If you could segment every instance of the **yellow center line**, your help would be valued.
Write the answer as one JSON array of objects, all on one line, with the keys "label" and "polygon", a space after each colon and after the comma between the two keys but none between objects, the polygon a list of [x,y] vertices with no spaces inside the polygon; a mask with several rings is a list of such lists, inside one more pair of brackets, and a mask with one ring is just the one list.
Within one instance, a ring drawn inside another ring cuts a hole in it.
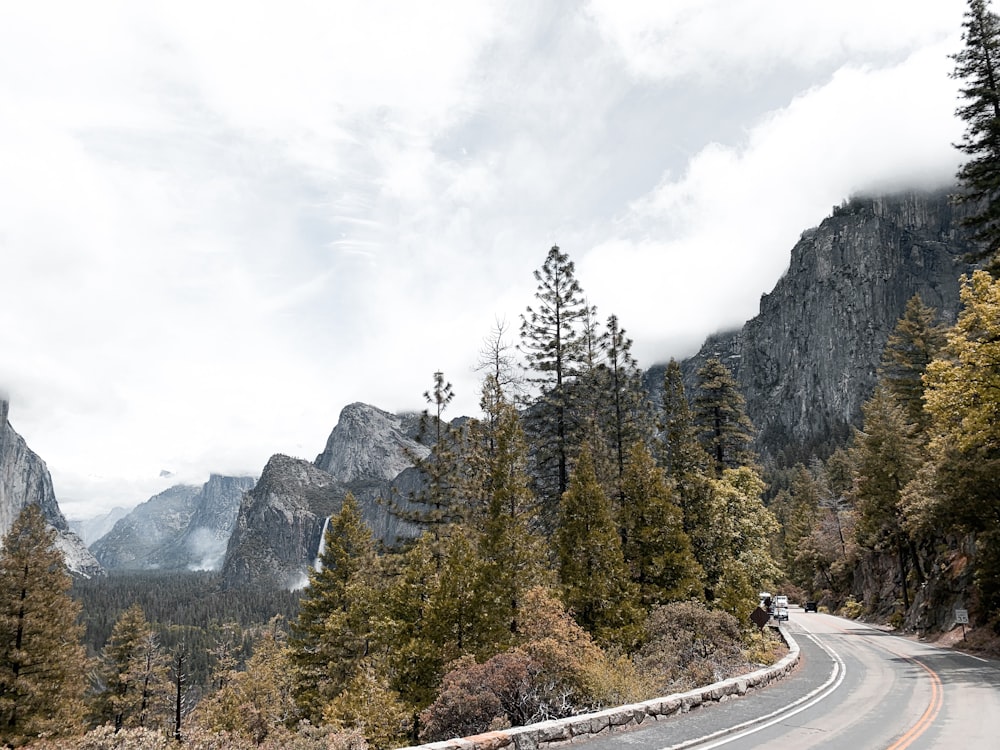
[{"label": "yellow center line", "polygon": [[[909,661],[918,665],[929,675],[931,682],[931,697],[927,708],[915,724],[893,744],[885,750],[904,750],[926,732],[936,719],[943,705],[943,686],[939,675],[932,669],[918,659],[895,651],[883,644],[872,641],[872,643],[899,658]],[[849,630],[835,624],[830,624],[836,629],[846,634],[857,632],[856,630]]]},{"label": "yellow center line", "polygon": [[935,671],[922,662],[915,658],[897,654],[903,658],[913,662],[920,666],[930,676],[932,691],[931,698],[926,710],[917,722],[901,737],[886,750],[905,750],[933,724],[943,705],[943,690],[940,677]]}]

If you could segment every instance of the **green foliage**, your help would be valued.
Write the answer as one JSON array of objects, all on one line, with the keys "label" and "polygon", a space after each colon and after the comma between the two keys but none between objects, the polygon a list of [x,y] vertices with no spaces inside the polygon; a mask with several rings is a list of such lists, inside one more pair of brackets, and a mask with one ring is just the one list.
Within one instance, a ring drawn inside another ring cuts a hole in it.
[{"label": "green foliage", "polygon": [[229,732],[257,746],[286,727],[293,725],[299,716],[294,697],[294,682],[289,650],[286,645],[284,634],[275,621],[262,635],[255,645],[253,654],[243,671],[229,672],[221,688],[200,703],[194,720],[198,726],[213,732]]},{"label": "green foliage", "polygon": [[324,549],[317,569],[310,572],[309,585],[303,595],[298,618],[293,625],[291,643],[297,702],[309,720],[319,719],[324,705],[344,689],[368,651],[378,585],[374,577],[375,551],[371,533],[362,519],[356,499],[348,492],[338,514],[330,519],[326,532]]},{"label": "green foliage", "polygon": [[408,711],[398,695],[390,686],[384,674],[377,670],[369,659],[360,664],[353,677],[342,692],[327,704],[323,712],[324,723],[338,731],[356,730],[362,733],[371,747],[381,750],[400,746],[408,730]]},{"label": "green foliage", "polygon": [[164,725],[169,714],[170,704],[168,677],[167,655],[161,648],[156,634],[147,621],[141,607],[135,604],[123,612],[116,622],[109,641],[102,652],[97,673],[99,688],[97,696],[95,717],[98,723],[109,722],[117,729],[129,727],[159,727]]},{"label": "green foliage", "polygon": [[[537,502],[530,488],[527,444],[516,407],[505,399],[496,381],[490,376],[484,385],[483,404],[488,407],[486,422],[473,427],[472,432],[479,437],[480,452],[476,459],[480,468],[477,494],[485,498],[485,512],[475,519],[479,534],[479,552],[485,567],[483,574],[490,585],[490,607],[495,617],[495,640],[498,645],[517,632],[521,603],[527,590],[551,577],[547,569],[545,540],[537,530]],[[499,633],[506,628],[506,635]]]},{"label": "green foliage", "polygon": [[622,506],[620,512],[623,554],[633,582],[638,586],[640,601],[644,608],[701,595],[703,571],[693,554],[690,540],[683,528],[683,515],[672,494],[662,470],[656,465],[648,449],[642,443],[635,443],[630,450],[622,481]]},{"label": "green foliage", "polygon": [[961,94],[965,101],[955,112],[967,124],[963,140],[956,146],[970,158],[959,169],[957,176],[965,190],[958,199],[970,203],[977,208],[967,222],[976,232],[975,237],[985,245],[975,259],[990,258],[994,274],[998,271],[996,255],[1000,247],[1000,124],[1000,70],[996,67],[1000,56],[1000,18],[989,10],[987,0],[969,0],[963,23],[964,50],[952,56],[955,62],[953,77],[962,81]]},{"label": "green foliage", "polygon": [[234,659],[241,666],[250,653],[252,642],[250,631],[278,614],[286,620],[295,619],[301,593],[260,586],[250,586],[224,590],[220,585],[220,575],[214,572],[114,572],[90,579],[77,578],[73,582],[72,594],[83,606],[84,642],[90,655],[99,653],[109,639],[114,624],[123,611],[134,604],[140,606],[154,629],[164,651],[171,652],[183,641],[188,647],[188,670],[193,686],[208,686],[220,660]]},{"label": "green foliage", "polygon": [[585,629],[603,642],[627,644],[634,640],[640,613],[635,604],[637,593],[629,578],[622,553],[621,544],[612,515],[610,503],[597,479],[589,448],[585,445],[580,453],[567,490],[562,497],[555,543],[564,602]]},{"label": "green foliage", "polygon": [[780,525],[761,500],[765,484],[752,468],[742,467],[737,469],[726,469],[719,480],[712,480],[713,506],[718,514],[713,523],[716,569],[707,573],[715,595],[715,604],[744,622],[755,605],[757,592],[768,588],[781,577],[781,570],[771,555],[770,540],[778,531]]},{"label": "green foliage", "polygon": [[936,323],[934,309],[925,305],[918,294],[908,301],[904,314],[886,343],[879,372],[881,381],[905,411],[909,422],[917,426],[921,432],[927,430],[929,417],[924,408],[924,387],[923,376],[928,366],[943,349],[946,339],[944,327]]},{"label": "green foliage", "polygon": [[749,447],[753,436],[753,427],[745,412],[745,402],[731,373],[720,360],[711,357],[698,372],[698,384],[692,415],[692,420],[699,441],[714,463],[715,474],[718,478],[726,468],[733,469],[750,463],[753,457]]},{"label": "green foliage", "polygon": [[569,485],[569,462],[572,457],[574,416],[568,384],[577,374],[586,354],[581,328],[585,318],[594,312],[586,302],[576,276],[574,263],[556,246],[552,246],[541,269],[533,272],[538,285],[536,293],[537,307],[529,306],[521,317],[520,346],[530,373],[529,382],[540,388],[540,397],[529,413],[528,429],[535,452],[536,472],[540,495],[553,506]]},{"label": "green foliage", "polygon": [[3,539],[0,555],[0,742],[16,747],[42,735],[67,735],[79,730],[82,723],[85,682],[85,653],[80,641],[83,628],[77,623],[80,607],[69,595],[71,583],[61,552],[54,547],[55,531],[48,526],[37,504],[24,507]]}]

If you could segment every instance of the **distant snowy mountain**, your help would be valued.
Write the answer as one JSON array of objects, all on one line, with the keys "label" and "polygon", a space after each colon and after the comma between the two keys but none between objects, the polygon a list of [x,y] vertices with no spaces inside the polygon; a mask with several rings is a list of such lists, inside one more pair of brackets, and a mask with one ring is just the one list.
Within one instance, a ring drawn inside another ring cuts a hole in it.
[{"label": "distant snowy mountain", "polygon": [[129,512],[128,508],[116,507],[110,511],[97,517],[85,519],[69,519],[70,528],[79,535],[88,546],[109,532],[117,521],[126,516]]},{"label": "distant snowy mountain", "polygon": [[202,487],[190,485],[176,485],[142,503],[117,521],[110,530],[91,545],[91,550],[104,567],[110,570],[184,570],[188,569],[213,570],[221,567],[243,494],[254,486],[254,477],[229,477],[213,475]]}]

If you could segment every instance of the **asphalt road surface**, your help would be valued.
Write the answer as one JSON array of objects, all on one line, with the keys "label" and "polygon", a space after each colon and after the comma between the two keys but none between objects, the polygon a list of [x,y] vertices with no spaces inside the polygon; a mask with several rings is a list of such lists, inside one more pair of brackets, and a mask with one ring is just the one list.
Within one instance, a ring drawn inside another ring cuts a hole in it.
[{"label": "asphalt road surface", "polygon": [[800,665],[783,680],[739,698],[694,709],[690,713],[655,722],[627,731],[573,744],[592,750],[623,748],[647,750],[780,748],[784,750],[929,750],[956,750],[1000,748],[1000,662],[987,660],[886,633],[849,620],[793,609],[787,627],[801,648]]}]

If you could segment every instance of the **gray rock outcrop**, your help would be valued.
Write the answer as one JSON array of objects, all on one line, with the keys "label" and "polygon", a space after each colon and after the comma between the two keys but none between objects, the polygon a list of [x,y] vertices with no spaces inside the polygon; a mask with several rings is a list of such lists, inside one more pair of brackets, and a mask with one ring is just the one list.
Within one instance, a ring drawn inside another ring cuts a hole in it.
[{"label": "gray rock outcrop", "polygon": [[430,449],[419,441],[419,417],[412,415],[394,415],[366,404],[353,403],[343,409],[323,451],[313,463],[279,454],[271,457],[256,487],[244,497],[223,567],[223,584],[230,587],[261,583],[293,588],[305,584],[309,567],[314,565],[326,517],[338,513],[348,491],[358,500],[362,516],[377,541],[390,546],[416,533],[416,528],[392,511],[409,509],[408,498],[422,486],[421,474],[413,467],[415,459],[425,457]]},{"label": "gray rock outcrop", "polygon": [[414,464],[414,458],[424,458],[429,452],[429,448],[418,441],[419,431],[419,415],[395,415],[362,403],[353,403],[343,408],[337,424],[332,430],[323,453],[318,456],[314,465],[344,483],[360,480],[392,481],[403,471]]},{"label": "gray rock outcrop", "polygon": [[[971,269],[962,259],[973,247],[945,191],[853,199],[839,208],[818,227],[804,232],[792,251],[789,268],[770,293],[762,295],[759,313],[739,330],[710,337],[696,355],[682,362],[688,394],[693,394],[697,372],[708,358],[717,357],[731,369],[745,396],[747,412],[758,431],[757,448],[767,456],[782,451],[805,455],[843,442],[860,419],[860,407],[872,394],[884,344],[914,293],[939,312],[944,323],[954,322],[959,304],[959,276]],[[658,403],[662,392],[663,366],[647,371],[646,382]]]},{"label": "gray rock outcrop", "polygon": [[101,566],[77,534],[71,530],[58,505],[54,491],[50,474],[44,461],[28,447],[25,441],[13,428],[8,421],[9,401],[0,397],[0,535],[6,534],[24,507],[31,504],[38,505],[47,521],[56,531],[56,546],[63,552],[67,566],[74,573],[87,577],[104,573]]}]

